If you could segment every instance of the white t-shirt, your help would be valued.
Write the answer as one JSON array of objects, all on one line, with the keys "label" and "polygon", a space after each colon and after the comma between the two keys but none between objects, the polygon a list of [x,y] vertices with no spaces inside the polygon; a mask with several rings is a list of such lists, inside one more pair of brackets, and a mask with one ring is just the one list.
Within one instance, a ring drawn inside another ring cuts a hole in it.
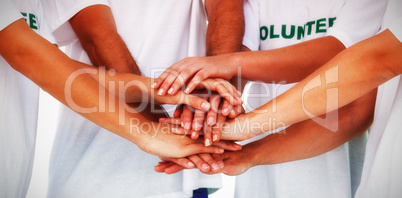
[{"label": "white t-shirt", "polygon": [[[378,90],[375,112],[374,122],[371,128],[366,151],[363,173],[360,185],[356,194],[356,198],[397,197],[402,197],[402,143],[402,124],[401,120],[402,116],[402,85],[401,74],[380,86]],[[402,1],[398,0],[389,0],[388,7],[384,18],[383,29],[389,28],[395,36],[402,42],[402,14],[399,9],[402,8]]]},{"label": "white t-shirt", "polygon": [[[191,197],[193,189],[201,187],[212,187],[217,188],[221,186],[220,175],[206,177],[197,170],[186,171],[171,175],[162,174],[154,172],[154,166],[160,161],[158,157],[145,153],[132,143],[92,123],[68,109],[64,108],[61,114],[61,121],[56,137],[51,158],[50,169],[50,181],[48,197],[176,197]],[[176,0],[151,1],[147,0],[117,0],[111,1],[99,0],[79,1],[63,0],[49,1],[45,2],[49,8],[50,25],[58,44],[67,45],[66,53],[72,58],[83,62],[90,63],[87,55],[83,50],[68,21],[76,13],[89,5],[98,4],[103,4],[111,7],[119,33],[126,44],[144,76],[156,77],[172,64],[187,56],[205,56],[205,43],[206,17],[202,0],[190,0],[186,1]]]},{"label": "white t-shirt", "polygon": [[[302,1],[292,0],[247,0],[244,7],[246,26],[246,30],[243,43],[252,50],[267,50],[279,48],[326,36],[333,36],[342,42],[347,47],[357,42],[374,35],[379,30],[385,9],[386,2],[374,0],[342,0],[338,1],[326,0],[321,1],[311,0]],[[329,152],[313,158],[280,164],[254,167],[237,177],[235,191],[236,197],[336,197],[351,197],[357,187],[364,155],[366,134]],[[245,100],[245,106],[248,111],[258,107],[281,94],[295,84],[269,84],[253,82],[247,85],[244,95],[249,95]],[[263,137],[255,137],[252,141]]]},{"label": "white t-shirt", "polygon": [[[27,192],[31,176],[34,154],[37,124],[38,114],[38,100],[39,88],[31,81],[20,73],[16,71],[0,56],[0,91],[1,95],[0,100],[0,187],[0,197],[25,197]],[[0,3],[0,30],[2,30],[12,23],[21,18],[25,19],[27,23],[33,30],[39,34],[43,34],[44,27],[42,9],[39,1],[31,0],[1,0]]]}]

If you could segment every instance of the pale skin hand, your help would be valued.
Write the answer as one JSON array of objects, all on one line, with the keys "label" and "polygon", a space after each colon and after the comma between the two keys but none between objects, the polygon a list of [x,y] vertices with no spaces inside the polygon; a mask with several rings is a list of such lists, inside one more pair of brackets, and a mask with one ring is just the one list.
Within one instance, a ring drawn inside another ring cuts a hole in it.
[{"label": "pale skin hand", "polygon": [[[335,87],[339,89],[339,106],[346,105],[352,100],[358,97],[402,72],[402,45],[389,30],[385,31],[371,38],[361,42],[347,49],[314,73],[284,94],[278,97],[276,107],[278,112],[283,113],[288,116],[284,117],[276,116],[280,120],[286,121],[286,123],[292,123],[309,118],[297,104],[301,104],[301,93],[304,87],[318,76],[325,76],[330,79],[334,75],[338,76],[339,80],[331,84],[325,84],[310,91],[304,98],[308,103],[306,108],[315,114],[325,113],[331,110],[332,106],[328,109],[320,102],[325,95],[327,89]],[[354,124],[365,129],[364,121],[358,121]],[[272,103],[267,103],[264,108],[272,107]],[[285,106],[293,111],[287,114]],[[365,65],[365,70],[360,69],[361,65]],[[334,65],[339,67],[337,70],[333,70]],[[262,116],[266,118],[267,114]],[[347,105],[341,110],[348,107]],[[373,113],[367,112],[368,115]],[[360,112],[358,114],[365,114]],[[339,126],[342,127],[341,123]]]},{"label": "pale skin hand", "polygon": [[[238,68],[241,68],[241,77],[248,80],[257,80],[269,83],[274,82],[290,83],[297,82],[304,78],[329,60],[345,48],[341,42],[332,36],[328,36],[308,41],[298,44],[278,49],[262,51],[242,52],[221,55],[213,57],[198,57],[186,58],[179,62],[173,65],[160,76],[156,81],[155,88],[163,87],[165,89],[172,89],[173,94],[186,82],[192,77],[185,90],[189,94],[198,83],[207,78],[220,78],[229,79],[238,75]],[[308,54],[299,52],[309,52]],[[315,55],[320,53],[320,57]],[[270,72],[265,72],[268,68]]]},{"label": "pale skin hand", "polygon": [[[207,31],[207,56],[240,51],[244,32],[244,25],[243,4],[243,0],[205,0],[205,6],[208,17],[209,23]],[[230,108],[233,103],[228,104],[228,100],[224,100],[223,110],[225,108],[227,112],[231,112]],[[215,120],[215,123],[224,122],[220,113]],[[213,157],[205,155],[200,155],[199,158],[210,159]],[[214,117],[213,113],[207,113],[208,118]],[[213,133],[217,133],[217,128],[213,127]],[[162,90],[162,96],[168,89]],[[193,133],[195,138],[199,133]],[[177,90],[169,93],[173,94],[177,92]],[[187,111],[191,115],[192,113],[185,109],[183,112]],[[199,157],[197,156],[192,156],[192,159]],[[212,163],[208,163],[213,167],[217,167],[212,165]]]},{"label": "pale skin hand", "polygon": [[[0,33],[0,54],[15,70],[21,73],[30,79],[40,87],[65,105],[96,124],[130,141],[139,146],[143,150],[155,155],[173,157],[182,157],[198,153],[220,153],[223,151],[217,147],[204,147],[202,143],[199,143],[189,138],[185,138],[172,134],[166,134],[159,131],[153,131],[158,134],[155,138],[149,134],[145,134],[140,131],[133,130],[130,125],[131,118],[137,118],[139,123],[144,123],[153,124],[139,114],[128,111],[126,107],[123,111],[108,110],[111,108],[118,109],[126,104],[110,93],[108,97],[100,97],[99,92],[99,82],[88,74],[83,74],[74,79],[70,89],[65,89],[66,82],[73,73],[83,67],[70,59],[56,47],[41,37],[31,30],[22,18],[2,30]],[[99,109],[99,102],[107,104],[104,111],[82,112],[79,108],[89,108],[93,107]],[[67,100],[66,96],[71,96],[74,104]]]},{"label": "pale skin hand", "polygon": [[[250,168],[257,165],[268,165],[281,163],[314,157],[329,151],[343,144],[349,140],[360,135],[365,132],[367,128],[371,125],[373,118],[376,94],[376,91],[372,91],[365,96],[338,110],[339,120],[333,119],[327,121],[328,125],[332,125],[339,126],[338,130],[334,132],[318,124],[312,120],[307,120],[293,125],[289,127],[283,132],[270,135],[260,140],[245,145],[241,151],[233,152],[226,152],[220,156],[223,159],[225,166],[220,172],[230,175],[236,175],[241,174]],[[161,172],[167,171],[169,173],[174,170],[179,171],[186,167],[180,160],[174,160],[176,164],[170,163],[161,163],[161,166],[157,166],[155,169]],[[210,174],[218,173],[209,171],[203,173]]]},{"label": "pale skin hand", "polygon": [[[397,75],[402,73],[402,67],[400,66],[402,62],[402,45],[389,30],[387,30],[375,36],[359,43],[346,50],[300,83],[300,84],[287,92],[292,94],[285,94],[277,99],[277,106],[285,106],[291,103],[298,104],[301,102],[299,97],[303,87],[318,76],[325,76],[330,79],[332,74],[339,77],[338,81],[330,85],[326,84],[311,91],[306,97],[312,100],[308,104],[308,109],[312,110],[316,114],[328,112],[329,110],[323,107],[321,103],[316,100],[322,100],[329,88],[337,87],[340,91],[339,98],[339,106],[346,105],[350,101]],[[278,157],[262,147],[250,153],[260,153],[257,151],[266,151],[265,156],[269,155],[274,156],[269,159],[265,158],[261,155],[255,158],[260,160],[259,164],[268,164],[279,163],[289,161],[296,159],[304,159],[306,155],[293,156],[288,154],[298,152],[288,152],[287,156],[278,151],[283,157]],[[348,129],[339,129],[340,131],[351,130],[363,131],[371,119],[366,118],[361,121],[355,121],[353,124],[353,119],[345,120],[356,126],[361,130],[351,127]],[[272,147],[272,137],[278,137],[275,139],[280,139],[286,135],[271,135],[259,141],[251,144],[258,144],[258,142],[265,141],[264,146],[269,141]],[[308,126],[309,121],[305,121],[288,128],[287,134],[295,134],[288,131],[298,127]],[[313,156],[320,153],[319,150],[312,152],[313,151],[305,152]],[[347,107],[353,104],[352,103],[340,109],[340,113],[345,110],[347,116]],[[348,140],[352,137],[338,138],[338,143],[343,140]],[[307,117],[300,112],[298,119],[304,119]],[[321,146],[320,149],[328,150],[331,146]],[[366,114],[373,115],[372,109],[371,112],[364,113],[360,112],[358,114],[362,115]],[[337,141],[330,142],[332,147],[340,144],[335,144]],[[239,174],[227,170],[226,174]],[[362,65],[366,65],[366,70],[359,69]],[[330,139],[332,138],[319,138],[315,137],[316,140]],[[337,70],[331,70],[335,65],[339,66]],[[297,107],[289,107],[297,112]],[[240,161],[237,166],[244,167]],[[292,150],[287,146],[283,150]],[[284,102],[280,100],[289,100],[290,103]],[[368,99],[365,95],[361,100]],[[295,141],[299,142],[300,138],[297,137]],[[322,133],[330,135],[337,133]],[[370,94],[372,99],[375,92]],[[309,134],[307,132],[298,134]],[[341,127],[346,125],[338,124]],[[312,145],[307,148],[314,148]],[[267,160],[264,162],[260,161]]]}]

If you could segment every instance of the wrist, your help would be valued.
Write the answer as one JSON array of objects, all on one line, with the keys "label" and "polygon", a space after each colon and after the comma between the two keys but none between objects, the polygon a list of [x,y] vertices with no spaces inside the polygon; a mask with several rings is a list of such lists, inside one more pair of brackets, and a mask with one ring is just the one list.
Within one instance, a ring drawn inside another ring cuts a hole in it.
[{"label": "wrist", "polygon": [[244,63],[241,52],[236,52],[238,53],[233,53],[229,54],[228,63],[230,69],[230,73],[232,77],[241,77],[243,72],[242,70]]}]

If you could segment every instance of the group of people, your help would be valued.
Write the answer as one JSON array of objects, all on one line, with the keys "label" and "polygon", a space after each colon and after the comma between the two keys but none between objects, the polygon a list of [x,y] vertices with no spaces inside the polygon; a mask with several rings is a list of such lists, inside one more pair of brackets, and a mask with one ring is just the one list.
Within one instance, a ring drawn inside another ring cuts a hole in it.
[{"label": "group of people", "polygon": [[[236,176],[235,197],[398,197],[402,195],[402,171],[398,170],[402,163],[401,136],[398,132],[402,115],[402,85],[399,77],[402,71],[402,0],[321,1],[273,0],[170,0],[160,1],[138,0],[1,0],[0,39],[0,89],[2,93],[0,100],[0,134],[0,197],[25,197],[31,176],[35,143],[39,87],[49,93],[63,104],[50,161],[48,197],[191,197],[200,188],[208,188],[207,194],[221,187],[220,173]],[[65,46],[65,55],[59,48]]]}]

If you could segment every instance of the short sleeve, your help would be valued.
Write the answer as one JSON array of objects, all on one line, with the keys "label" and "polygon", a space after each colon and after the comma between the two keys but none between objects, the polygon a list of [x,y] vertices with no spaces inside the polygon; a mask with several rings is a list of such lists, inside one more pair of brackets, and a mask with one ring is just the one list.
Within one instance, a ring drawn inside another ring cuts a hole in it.
[{"label": "short sleeve", "polygon": [[0,30],[2,30],[9,25],[14,22],[21,18],[22,18],[22,16],[18,9],[15,6],[10,0],[1,0],[0,13],[1,13],[0,24]]},{"label": "short sleeve", "polygon": [[387,0],[347,0],[341,10],[332,28],[328,29],[328,35],[335,37],[343,43],[346,48],[352,45],[365,39],[375,35],[381,28],[382,20],[387,4]]},{"label": "short sleeve", "polygon": [[259,50],[260,41],[260,37],[259,32],[260,34],[259,25],[259,15],[258,2],[255,0],[246,0],[244,3],[244,7],[245,27],[245,32],[243,38],[243,45],[249,48],[250,50],[255,51]]},{"label": "short sleeve", "polygon": [[44,9],[46,21],[58,45],[61,46],[67,45],[72,43],[78,39],[75,34],[72,28],[68,22],[70,18],[71,18],[80,11],[85,8],[92,5],[105,5],[109,6],[108,0],[83,0],[85,1],[79,0],[42,0],[42,4]]}]

